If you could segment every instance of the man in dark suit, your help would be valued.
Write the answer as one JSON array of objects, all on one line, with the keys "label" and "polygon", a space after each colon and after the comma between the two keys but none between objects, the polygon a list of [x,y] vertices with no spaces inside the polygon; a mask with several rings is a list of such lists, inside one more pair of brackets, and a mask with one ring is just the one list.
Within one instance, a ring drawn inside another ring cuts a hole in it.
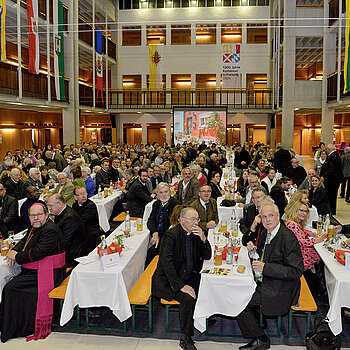
[{"label": "man in dark suit", "polygon": [[[270,340],[259,325],[259,318],[256,311],[260,306],[264,316],[277,316],[285,314],[289,312],[291,306],[297,304],[300,291],[300,278],[304,270],[303,259],[299,243],[293,232],[280,223],[279,208],[273,204],[265,204],[260,209],[260,214],[262,223],[265,229],[260,235],[257,246],[257,252],[261,258],[252,262],[252,266],[255,276],[257,287],[250,301],[246,307],[237,317],[238,323],[244,337],[253,339],[246,345],[238,348],[254,350],[270,348]],[[250,252],[254,246],[251,241],[247,246]]]},{"label": "man in dark suit", "polygon": [[127,194],[127,207],[130,213],[130,216],[137,217],[143,217],[144,210],[146,205],[153,200],[153,198],[157,195],[151,194],[146,185],[148,178],[148,172],[144,169],[140,169],[137,179],[133,183],[130,188]]},{"label": "man in dark suit", "polygon": [[67,205],[63,197],[59,194],[54,194],[47,199],[47,205],[51,214],[55,216],[54,221],[60,229],[64,237],[64,243],[66,251],[66,261],[67,267],[72,267],[78,264],[73,260],[78,257],[83,256],[83,250],[86,238],[85,230],[84,225],[81,219],[74,209],[73,209]]},{"label": "man in dark suit", "polygon": [[178,189],[175,195],[175,198],[183,204],[185,205],[189,205],[195,200],[199,198],[198,194],[200,186],[200,183],[198,179],[194,177],[192,177],[192,173],[190,169],[191,168],[184,168],[182,171],[183,180],[179,181]]},{"label": "man in dark suit", "polygon": [[207,260],[211,258],[211,247],[202,230],[198,225],[199,217],[195,209],[191,208],[186,208],[181,211],[179,219],[180,224],[175,226],[167,231],[164,236],[161,243],[158,266],[153,276],[152,291],[155,296],[166,299],[170,301],[174,299],[180,303],[179,310],[179,316],[181,332],[180,347],[186,350],[195,350],[196,348],[191,337],[194,335],[193,316],[200,279],[200,272],[202,267],[203,259]]},{"label": "man in dark suit", "polygon": [[282,177],[281,179],[277,181],[276,185],[273,186],[270,193],[271,198],[272,198],[277,206],[278,206],[280,213],[281,217],[284,213],[284,209],[288,203],[286,196],[285,191],[288,191],[291,186],[291,180],[287,177]]},{"label": "man in dark suit", "polygon": [[350,204],[350,147],[346,147],[344,150],[345,154],[341,156],[342,170],[344,178],[344,180],[341,185],[341,191],[340,195],[343,199],[345,196],[345,201]]},{"label": "man in dark suit", "polygon": [[274,155],[274,160],[275,170],[283,174],[281,176],[285,176],[287,170],[290,165],[291,155],[289,151],[284,149],[281,143],[278,143],[276,149],[277,147],[277,150]]},{"label": "man in dark suit", "polygon": [[336,150],[336,146],[329,144],[326,149],[328,156],[325,161],[321,168],[320,175],[322,181],[324,181],[325,188],[328,196],[331,212],[332,215],[336,215],[336,211],[337,197],[338,191],[340,184],[343,180],[342,166],[341,159]]},{"label": "man in dark suit", "polygon": [[235,149],[234,166],[241,171],[241,170],[246,169],[247,169],[252,160],[250,156],[248,151],[242,148],[241,144],[237,143]]},{"label": "man in dark suit", "polygon": [[305,170],[302,166],[299,165],[299,161],[295,158],[291,158],[291,165],[287,168],[286,173],[285,175],[290,178],[293,182],[293,186],[299,187],[303,182],[307,174]]},{"label": "man in dark suit", "polygon": [[218,214],[217,203],[215,199],[211,198],[211,194],[212,190],[210,186],[205,184],[200,187],[199,192],[199,199],[192,202],[190,206],[194,208],[198,212],[200,220],[199,225],[206,235],[207,236],[209,229],[214,229],[219,221]]},{"label": "man in dark suit", "polygon": [[12,230],[16,233],[19,226],[18,205],[18,201],[14,198],[6,194],[6,189],[2,183],[0,183],[0,233],[4,239],[8,237],[8,230]]},{"label": "man in dark suit", "polygon": [[116,159],[113,159],[111,168],[108,169],[109,176],[110,180],[114,183],[120,180],[119,172],[118,168],[120,164],[120,160]]},{"label": "man in dark suit", "polygon": [[253,232],[255,232],[258,225],[261,221],[259,220],[259,216],[257,204],[257,200],[267,194],[262,190],[261,185],[252,191],[252,203],[246,204],[243,208],[243,216],[239,222],[240,226],[240,230],[243,234],[242,241],[242,245],[246,245],[248,241],[247,240],[249,235]]},{"label": "man in dark suit", "polygon": [[109,169],[109,160],[105,158],[101,162],[101,169],[96,173],[95,182],[96,184],[95,189],[95,193],[97,193],[100,187],[103,191],[104,188],[109,188],[110,186],[110,176],[108,171]]},{"label": "man in dark suit", "polygon": [[147,226],[149,230],[151,235],[151,239],[150,243],[151,247],[148,249],[146,261],[146,266],[152,261],[155,256],[159,254],[159,248],[160,242],[163,236],[170,226],[170,217],[175,206],[180,204],[175,198],[171,197],[170,186],[166,183],[159,183],[157,187],[157,196],[158,200],[155,201],[152,206],[152,210],[147,222]]},{"label": "man in dark suit", "polygon": [[18,200],[25,198],[26,198],[26,193],[24,185],[20,178],[21,176],[20,170],[17,168],[13,168],[11,171],[10,178],[6,181],[4,185],[6,189],[7,194],[12,197],[16,198]]},{"label": "man in dark suit", "polygon": [[90,253],[96,246],[100,241],[101,232],[99,222],[99,218],[96,204],[88,198],[86,188],[78,186],[74,188],[74,194],[75,202],[72,207],[76,211],[80,217],[84,225],[86,235],[84,245],[83,254],[86,255]]},{"label": "man in dark suit", "polygon": [[39,169],[35,168],[30,168],[28,175],[29,175],[28,179],[24,182],[24,185],[25,189],[26,189],[31,186],[37,187],[38,189],[43,188],[45,187],[40,180],[40,174],[41,176]]}]

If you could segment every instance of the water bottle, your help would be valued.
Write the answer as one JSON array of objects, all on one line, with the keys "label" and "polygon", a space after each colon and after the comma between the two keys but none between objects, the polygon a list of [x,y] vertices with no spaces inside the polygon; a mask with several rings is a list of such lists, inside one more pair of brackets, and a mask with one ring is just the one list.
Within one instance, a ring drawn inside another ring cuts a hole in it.
[{"label": "water bottle", "polygon": [[[249,255],[252,259],[254,261],[259,261],[260,259],[259,255],[256,250],[256,248],[255,247],[253,251],[249,253]],[[262,276],[263,276],[262,272],[254,271],[255,279],[256,280],[262,280]]]},{"label": "water bottle", "polygon": [[99,186],[98,191],[98,199],[102,199],[103,198],[103,194],[102,191],[101,186]]},{"label": "water bottle", "polygon": [[129,211],[126,212],[125,225],[125,230],[128,230],[130,233],[131,229],[131,223]]},{"label": "water bottle", "polygon": [[233,264],[233,249],[232,240],[230,237],[227,247],[226,260],[226,264],[231,265]]}]

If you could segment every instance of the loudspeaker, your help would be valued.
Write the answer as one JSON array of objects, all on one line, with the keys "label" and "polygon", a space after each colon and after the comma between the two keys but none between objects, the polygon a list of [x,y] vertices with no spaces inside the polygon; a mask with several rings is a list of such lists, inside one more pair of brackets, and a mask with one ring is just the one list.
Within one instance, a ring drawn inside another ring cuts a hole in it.
[{"label": "loudspeaker", "polygon": [[110,115],[111,125],[112,123],[112,128],[116,128],[117,127],[116,124],[116,114],[110,114],[109,117]]}]

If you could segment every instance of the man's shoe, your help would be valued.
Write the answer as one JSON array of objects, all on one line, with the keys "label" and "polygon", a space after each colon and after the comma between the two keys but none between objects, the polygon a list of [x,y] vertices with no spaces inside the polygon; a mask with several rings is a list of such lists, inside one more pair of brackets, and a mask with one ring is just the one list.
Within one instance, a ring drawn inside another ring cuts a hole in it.
[{"label": "man's shoe", "polygon": [[239,347],[239,349],[246,350],[257,350],[270,349],[270,342],[269,338],[268,341],[264,342],[258,339],[255,339],[246,345]]},{"label": "man's shoe", "polygon": [[197,350],[197,349],[194,344],[194,340],[193,342],[192,338],[181,338],[179,344],[182,349],[187,350]]}]

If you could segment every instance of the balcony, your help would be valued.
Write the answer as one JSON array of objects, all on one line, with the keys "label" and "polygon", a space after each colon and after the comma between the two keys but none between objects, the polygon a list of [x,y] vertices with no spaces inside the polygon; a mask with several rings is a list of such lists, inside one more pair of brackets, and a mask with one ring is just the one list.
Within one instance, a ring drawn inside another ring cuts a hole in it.
[{"label": "balcony", "polygon": [[[338,100],[337,99],[337,76],[338,78],[337,72],[333,73],[327,77],[327,103]],[[350,92],[345,94],[343,93],[344,87],[344,71],[341,71],[340,80],[340,98],[342,98],[350,96]]]},{"label": "balcony", "polygon": [[198,89],[167,89],[150,91],[145,89],[129,89],[127,90],[113,90],[109,91],[109,109],[133,109],[138,108],[147,109],[160,109],[171,108],[175,106],[210,107],[219,106],[228,107],[234,109],[272,109],[272,90],[270,89]]}]

